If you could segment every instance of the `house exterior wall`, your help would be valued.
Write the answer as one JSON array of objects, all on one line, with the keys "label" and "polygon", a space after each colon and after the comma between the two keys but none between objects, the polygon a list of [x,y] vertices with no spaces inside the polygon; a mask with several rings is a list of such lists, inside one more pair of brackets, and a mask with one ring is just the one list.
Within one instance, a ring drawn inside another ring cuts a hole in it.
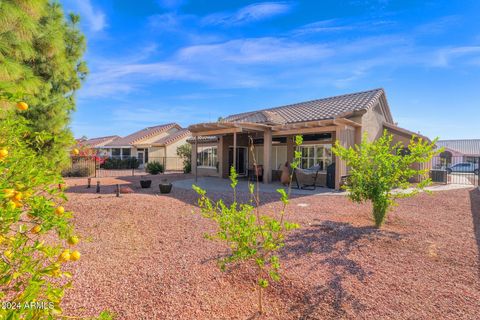
[{"label": "house exterior wall", "polygon": [[183,170],[183,162],[181,158],[177,156],[177,148],[180,146],[185,144],[188,137],[184,137],[184,138],[178,140],[166,146],[166,170],[174,170],[176,171]]},{"label": "house exterior wall", "polygon": [[382,136],[383,132],[383,124],[386,120],[386,118],[382,111],[380,103],[376,103],[378,104],[374,107],[369,109],[361,118],[361,134],[362,138],[365,133],[366,133],[369,141],[373,141],[377,139]]}]

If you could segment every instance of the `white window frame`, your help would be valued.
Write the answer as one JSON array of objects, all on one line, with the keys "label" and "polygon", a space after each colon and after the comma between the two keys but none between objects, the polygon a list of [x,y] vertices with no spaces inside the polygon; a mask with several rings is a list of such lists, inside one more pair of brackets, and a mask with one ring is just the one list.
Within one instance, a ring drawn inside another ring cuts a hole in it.
[{"label": "white window frame", "polygon": [[[302,156],[300,162],[300,168],[305,169],[307,169],[303,167],[304,158],[305,160],[306,158],[309,163],[312,159],[313,160],[313,164],[312,165],[307,167],[308,168],[312,166],[318,165],[321,161],[323,164],[323,171],[325,171],[328,165],[332,163],[333,161],[333,155],[331,151],[332,147],[332,144],[307,144],[298,147],[298,151],[302,152]],[[305,148],[313,148],[313,155],[311,155],[309,151],[308,154],[305,158],[303,155],[303,150],[301,150]],[[318,155],[318,151],[319,147],[323,147],[323,153],[322,155]],[[330,156],[326,156],[325,152],[326,148],[330,150]]]},{"label": "white window frame", "polygon": [[[208,169],[215,168],[216,170],[218,159],[218,147],[216,146],[205,146],[203,147],[198,147],[197,158],[196,160],[198,169],[199,168],[210,168]],[[202,159],[198,156],[204,153],[204,151],[207,151],[207,165],[199,164]]]}]

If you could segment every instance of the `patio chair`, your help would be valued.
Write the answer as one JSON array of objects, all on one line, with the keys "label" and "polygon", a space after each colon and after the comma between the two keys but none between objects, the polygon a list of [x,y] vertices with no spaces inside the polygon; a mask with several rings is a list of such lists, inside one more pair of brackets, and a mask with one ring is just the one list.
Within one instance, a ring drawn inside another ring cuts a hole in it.
[{"label": "patio chair", "polygon": [[293,186],[291,188],[309,190],[314,190],[316,189],[316,185],[318,174],[320,170],[320,167],[316,166],[318,167],[314,167],[307,169],[296,168],[294,171],[293,176],[293,181],[295,181],[297,187]]}]

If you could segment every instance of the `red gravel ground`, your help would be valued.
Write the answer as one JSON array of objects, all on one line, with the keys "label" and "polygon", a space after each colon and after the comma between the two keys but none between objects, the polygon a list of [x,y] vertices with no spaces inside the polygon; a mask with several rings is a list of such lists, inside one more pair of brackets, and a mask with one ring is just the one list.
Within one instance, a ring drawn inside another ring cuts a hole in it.
[{"label": "red gravel ground", "polygon": [[[344,196],[302,196],[291,200],[290,218],[303,226],[291,235],[282,253],[282,280],[267,289],[265,296],[267,314],[261,317],[256,315],[257,294],[254,290],[254,278],[248,267],[235,267],[223,274],[217,269],[216,258],[226,252],[222,246],[203,239],[203,233],[213,230],[213,225],[195,213],[195,195],[192,191],[176,189],[170,195],[159,195],[156,187],[146,192],[137,187],[139,177],[117,179],[103,179],[101,184],[130,183],[135,193],[115,197],[113,186],[104,186],[100,195],[85,187],[85,180],[70,180],[68,209],[76,211],[75,224],[83,239],[79,247],[83,257],[75,267],[74,288],[67,292],[64,306],[67,314],[94,315],[105,309],[113,311],[119,319],[403,319],[478,319],[480,312],[480,191],[469,189],[422,194],[414,198],[401,200],[400,205],[391,212],[385,227],[380,230],[372,228],[368,205],[355,205]],[[276,195],[264,194],[264,211],[272,212],[280,206]],[[182,175],[168,175],[170,181],[186,177]],[[154,187],[160,178],[155,176]]]}]

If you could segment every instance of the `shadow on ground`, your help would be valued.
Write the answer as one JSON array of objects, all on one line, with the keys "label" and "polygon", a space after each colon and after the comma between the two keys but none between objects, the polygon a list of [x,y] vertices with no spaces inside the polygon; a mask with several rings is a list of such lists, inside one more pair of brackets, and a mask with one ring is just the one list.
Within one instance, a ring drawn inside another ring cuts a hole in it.
[{"label": "shadow on ground", "polygon": [[300,312],[300,319],[312,319],[325,312],[321,310],[327,304],[336,316],[341,317],[346,313],[345,306],[357,312],[362,310],[366,307],[352,294],[345,285],[345,281],[350,281],[352,277],[363,284],[370,273],[348,255],[373,241],[388,239],[396,241],[401,239],[401,234],[382,230],[368,226],[356,227],[346,223],[331,221],[324,221],[296,231],[288,238],[282,254],[284,260],[294,259],[310,265],[310,272],[323,268],[327,274],[324,284],[314,286],[312,290],[305,292],[299,297],[298,302],[291,306],[292,311]]},{"label": "shadow on ground", "polygon": [[470,196],[471,210],[474,230],[475,238],[476,238],[478,257],[478,266],[479,264],[478,272],[479,278],[480,276],[480,190],[476,189],[474,189],[470,191]]}]

